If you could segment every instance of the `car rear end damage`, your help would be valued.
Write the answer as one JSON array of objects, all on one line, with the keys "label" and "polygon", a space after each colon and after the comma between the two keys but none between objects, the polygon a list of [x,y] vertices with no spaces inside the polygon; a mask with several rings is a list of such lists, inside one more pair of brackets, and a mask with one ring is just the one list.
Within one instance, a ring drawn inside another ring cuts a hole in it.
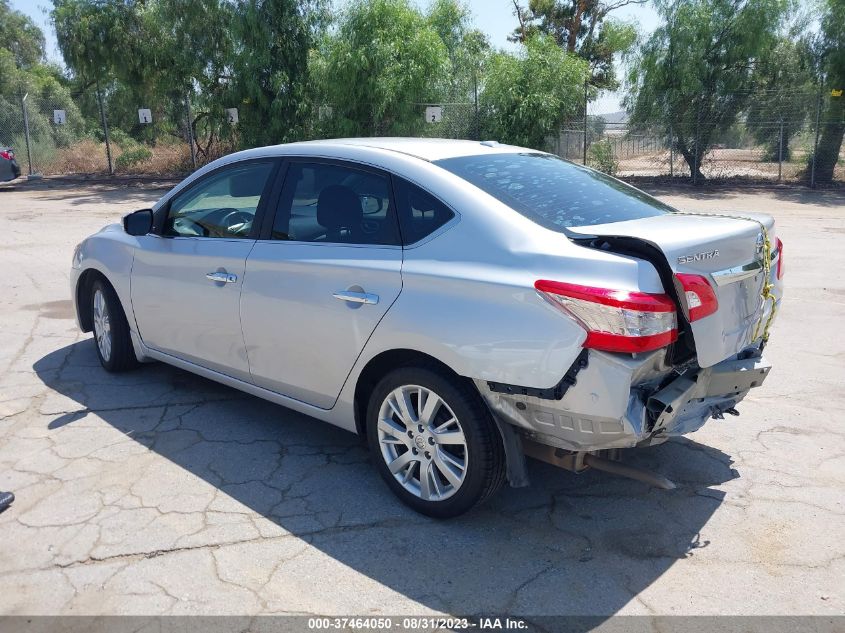
[{"label": "car rear end damage", "polygon": [[[653,445],[698,430],[708,419],[738,414],[735,406],[767,377],[771,365],[761,356],[781,296],[782,244],[773,235],[772,219],[726,217],[693,219],[680,215],[655,217],[568,232],[569,239],[579,245],[649,262],[658,271],[666,293],[661,295],[600,290],[619,311],[619,317],[587,309],[578,301],[592,294],[543,281],[535,285],[545,299],[558,290],[565,296],[558,304],[588,331],[585,353],[567,373],[566,390],[562,397],[476,380],[485,401],[497,417],[513,426],[521,437],[526,454],[577,471],[591,467],[635,477],[659,487],[667,487],[665,477],[607,465],[607,456],[618,458],[618,449]],[[604,298],[600,298],[602,311],[609,309]],[[618,332],[614,337],[601,330]]]}]

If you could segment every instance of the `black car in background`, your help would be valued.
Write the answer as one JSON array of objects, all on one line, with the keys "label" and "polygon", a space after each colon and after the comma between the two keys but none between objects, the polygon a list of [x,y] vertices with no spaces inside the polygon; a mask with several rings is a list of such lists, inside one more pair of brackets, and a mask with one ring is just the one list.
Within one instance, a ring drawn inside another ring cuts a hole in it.
[{"label": "black car in background", "polygon": [[14,150],[10,147],[0,145],[0,182],[3,182],[13,180],[19,177],[21,172],[20,168],[16,160]]}]

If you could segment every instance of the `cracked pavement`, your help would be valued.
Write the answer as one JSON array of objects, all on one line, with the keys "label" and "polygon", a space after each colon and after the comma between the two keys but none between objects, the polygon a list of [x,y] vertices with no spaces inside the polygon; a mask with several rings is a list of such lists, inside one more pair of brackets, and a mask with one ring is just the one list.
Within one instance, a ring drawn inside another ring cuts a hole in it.
[{"label": "cracked pavement", "polygon": [[845,336],[841,333],[845,300],[845,192],[812,192],[795,189],[660,189],[654,193],[681,208],[700,211],[759,210],[775,214],[785,249],[787,295],[766,354],[775,365],[767,382],[740,405],[741,417],[709,422],[700,432],[626,458],[675,479],[678,490],[663,491],[600,473],[573,474],[531,461],[532,488],[504,491],[471,514],[446,522],[427,519],[400,506],[377,476],[359,439],[339,429],[168,366],[154,363],[120,376],[99,369],[91,336],[77,332],[69,299],[68,269],[74,245],[97,228],[157,199],[165,186],[47,182],[0,187],[0,365],[0,489],[14,491],[18,500],[0,516],[0,614],[431,614],[513,613],[522,615],[703,614],[845,614],[845,445]]}]

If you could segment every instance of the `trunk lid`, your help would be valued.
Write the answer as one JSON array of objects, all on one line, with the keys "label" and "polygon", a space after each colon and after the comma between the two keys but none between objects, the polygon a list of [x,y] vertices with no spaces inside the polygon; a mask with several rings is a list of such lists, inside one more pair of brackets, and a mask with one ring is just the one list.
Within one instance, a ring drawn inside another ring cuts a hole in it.
[{"label": "trunk lid", "polygon": [[699,365],[709,367],[741,351],[762,334],[763,325],[772,308],[772,301],[762,301],[763,281],[763,233],[760,222],[766,227],[772,250],[770,280],[775,286],[773,294],[780,298],[780,282],[776,279],[777,257],[773,218],[763,214],[744,214],[740,217],[668,214],[606,224],[569,228],[571,236],[633,238],[652,245],[662,253],[672,273],[689,273],[704,276],[712,287],[718,300],[718,310],[690,324]]}]

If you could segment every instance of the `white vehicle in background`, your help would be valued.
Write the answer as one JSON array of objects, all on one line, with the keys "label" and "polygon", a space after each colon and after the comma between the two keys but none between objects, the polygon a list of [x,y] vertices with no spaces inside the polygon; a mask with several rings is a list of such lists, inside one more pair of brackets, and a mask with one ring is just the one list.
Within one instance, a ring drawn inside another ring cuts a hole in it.
[{"label": "white vehicle in background", "polygon": [[255,149],[227,156],[194,173],[149,209],[136,212],[80,243],[72,260],[71,288],[81,330],[94,331],[98,356],[107,371],[127,370],[140,361],[160,360],[366,436],[379,472],[396,495],[418,511],[441,518],[460,514],[495,492],[506,479],[514,486],[527,485],[526,454],[575,470],[593,467],[672,487],[668,479],[616,462],[618,449],[649,446],[699,429],[709,418],[736,413],[735,407],[770,371],[762,352],[781,293],[782,249],[770,216],[727,217],[686,215],[615,179],[548,154],[491,142],[373,138],[318,141]]}]

